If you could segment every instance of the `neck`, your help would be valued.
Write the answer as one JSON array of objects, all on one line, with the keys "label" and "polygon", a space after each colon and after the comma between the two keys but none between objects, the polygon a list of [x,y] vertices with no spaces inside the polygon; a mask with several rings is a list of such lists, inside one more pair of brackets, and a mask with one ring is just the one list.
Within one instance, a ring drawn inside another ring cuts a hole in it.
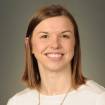
[{"label": "neck", "polygon": [[66,93],[67,91],[72,89],[71,86],[72,88],[71,83],[71,74],[70,70],[71,72],[70,68],[68,69],[55,72],[57,71],[40,70],[41,79],[41,83],[40,92],[43,94],[50,95],[54,95]]}]

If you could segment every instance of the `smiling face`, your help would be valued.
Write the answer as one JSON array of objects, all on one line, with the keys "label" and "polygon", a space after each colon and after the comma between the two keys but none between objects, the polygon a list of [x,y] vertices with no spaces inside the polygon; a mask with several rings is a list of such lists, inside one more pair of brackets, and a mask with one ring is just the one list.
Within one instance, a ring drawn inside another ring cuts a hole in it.
[{"label": "smiling face", "polygon": [[70,63],[74,55],[75,40],[74,33],[74,28],[71,21],[66,17],[64,16],[56,16],[58,17],[54,17],[48,18],[39,23],[34,30],[32,34],[31,42],[32,44],[32,52],[36,58],[38,63],[39,68],[46,69],[54,71],[66,69],[68,67],[70,67]]}]

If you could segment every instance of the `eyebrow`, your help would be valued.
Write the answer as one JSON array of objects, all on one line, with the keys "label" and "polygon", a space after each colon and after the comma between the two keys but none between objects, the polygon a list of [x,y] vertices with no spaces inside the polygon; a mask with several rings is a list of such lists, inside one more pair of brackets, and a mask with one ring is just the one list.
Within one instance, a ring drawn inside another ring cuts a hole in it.
[{"label": "eyebrow", "polygon": [[66,33],[67,32],[74,33],[70,30],[67,30],[60,33]]},{"label": "eyebrow", "polygon": [[37,33],[41,34],[40,33],[48,34],[48,32],[41,31]]},{"label": "eyebrow", "polygon": [[[66,30],[61,32],[62,34],[67,32],[74,33],[70,30]],[[37,32],[40,33],[49,34],[49,32],[44,31],[46,32],[42,31],[39,31],[41,32]]]}]

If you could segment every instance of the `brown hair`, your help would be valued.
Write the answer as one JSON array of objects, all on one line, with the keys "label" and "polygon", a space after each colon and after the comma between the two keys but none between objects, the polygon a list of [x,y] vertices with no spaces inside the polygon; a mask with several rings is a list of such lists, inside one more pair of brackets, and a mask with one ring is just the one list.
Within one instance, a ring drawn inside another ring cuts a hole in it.
[{"label": "brown hair", "polygon": [[32,53],[31,48],[31,40],[30,42],[32,35],[32,33],[36,26],[42,21],[48,18],[59,16],[65,16],[70,19],[70,20],[72,23],[74,27],[75,40],[76,44],[75,42],[74,56],[71,62],[72,72],[72,85],[74,89],[75,87],[75,89],[82,84],[83,84],[86,82],[86,78],[83,75],[81,69],[81,57],[80,42],[78,28],[76,22],[74,18],[68,10],[63,7],[59,5],[49,5],[51,6],[47,6],[39,10],[32,18],[29,24],[26,35],[27,41],[26,39],[25,45],[26,59],[25,66],[25,70],[23,76],[22,75],[22,80],[26,82],[28,86],[28,87],[32,88],[36,88],[40,86],[41,80],[39,71],[37,61],[35,57]]}]

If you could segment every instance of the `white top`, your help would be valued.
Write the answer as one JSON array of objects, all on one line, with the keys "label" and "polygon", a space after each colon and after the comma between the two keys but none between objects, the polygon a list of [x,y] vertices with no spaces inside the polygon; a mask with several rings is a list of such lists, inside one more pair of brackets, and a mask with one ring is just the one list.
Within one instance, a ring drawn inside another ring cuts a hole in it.
[{"label": "white top", "polygon": [[[91,80],[88,80],[85,85],[81,85],[77,90],[74,90],[68,93],[68,95],[65,100],[63,104],[64,105],[105,105],[105,88],[101,86],[97,83]],[[9,105],[38,105],[39,99],[39,94],[37,90],[33,90],[28,88],[24,90],[16,94],[16,95],[9,99],[8,103],[6,104]],[[60,104],[62,101],[65,95],[65,94],[56,95],[52,96],[48,96],[41,94],[40,101],[40,105],[60,105]]]}]

